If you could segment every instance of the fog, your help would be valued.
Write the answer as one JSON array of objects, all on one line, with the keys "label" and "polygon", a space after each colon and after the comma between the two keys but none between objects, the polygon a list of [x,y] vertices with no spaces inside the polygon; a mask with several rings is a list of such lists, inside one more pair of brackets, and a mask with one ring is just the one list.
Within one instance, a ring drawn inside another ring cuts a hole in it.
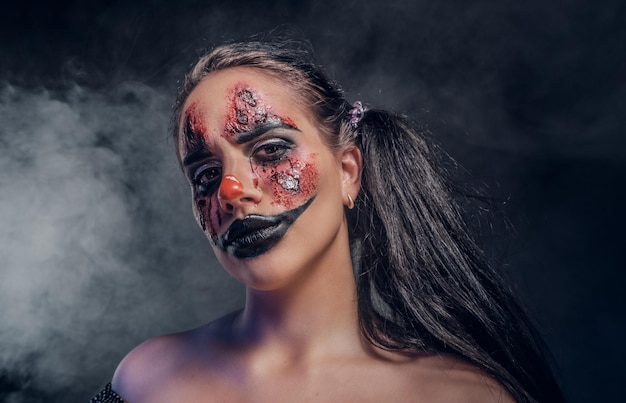
[{"label": "fog", "polygon": [[[162,332],[182,330],[234,307],[241,296],[233,286],[208,273],[196,280],[188,279],[199,274],[190,272],[191,263],[206,267],[215,266],[206,245],[193,238],[196,230],[187,209],[187,185],[179,171],[167,132],[170,100],[157,90],[135,83],[126,83],[105,95],[76,87],[68,90],[60,97],[45,91],[27,91],[8,86],[2,89],[2,137],[0,221],[2,225],[2,277],[0,299],[2,310],[0,363],[8,401],[22,401],[22,393],[51,395],[74,388],[77,383],[94,382],[92,373],[107,368],[110,372],[123,353],[139,341],[154,334],[155,328]],[[199,297],[189,296],[195,288]]]},{"label": "fog", "polygon": [[626,355],[620,341],[624,328],[623,265],[621,256],[626,174],[624,52],[624,7],[614,0],[600,8],[586,1],[551,3],[396,1],[297,2],[217,2],[185,1],[176,5],[156,0],[127,3],[87,4],[61,3],[54,8],[9,2],[2,18],[3,36],[11,39],[0,45],[0,396],[1,402],[86,401],[110,379],[119,360],[143,339],[195,327],[243,304],[243,288],[221,270],[191,215],[188,186],[178,167],[168,129],[171,106],[183,75],[199,54],[214,43],[262,32],[285,23],[311,40],[318,58],[354,100],[404,113],[420,121],[437,143],[465,168],[464,181],[490,195],[498,211],[479,235],[535,319],[555,357],[558,376],[570,401],[610,400],[617,395]]}]

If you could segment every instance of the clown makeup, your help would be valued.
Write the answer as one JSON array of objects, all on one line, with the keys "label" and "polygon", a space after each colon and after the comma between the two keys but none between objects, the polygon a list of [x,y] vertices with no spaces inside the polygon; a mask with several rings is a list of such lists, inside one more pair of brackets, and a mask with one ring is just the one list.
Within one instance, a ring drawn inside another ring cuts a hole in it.
[{"label": "clown makeup", "polygon": [[[314,199],[318,180],[317,153],[309,152],[301,143],[302,133],[292,119],[275,114],[259,92],[244,83],[237,83],[226,94],[226,110],[221,120],[224,124],[220,130],[210,127],[211,119],[205,117],[203,103],[192,102],[186,109],[182,128],[181,145],[183,167],[192,185],[195,204],[195,213],[199,224],[215,245],[237,257],[249,257],[256,256],[268,250],[280,240],[289,227]],[[272,212],[281,211],[275,215],[247,214],[243,220],[235,220],[226,230],[221,228],[230,213],[220,206],[225,202],[237,199],[248,191],[247,187],[253,187],[262,193],[262,206],[255,204],[255,208]],[[240,157],[249,170],[233,172],[227,172],[230,166],[239,166],[243,164],[226,162],[224,155]],[[218,133],[222,140],[210,137]],[[225,152],[224,147],[238,152]]]}]

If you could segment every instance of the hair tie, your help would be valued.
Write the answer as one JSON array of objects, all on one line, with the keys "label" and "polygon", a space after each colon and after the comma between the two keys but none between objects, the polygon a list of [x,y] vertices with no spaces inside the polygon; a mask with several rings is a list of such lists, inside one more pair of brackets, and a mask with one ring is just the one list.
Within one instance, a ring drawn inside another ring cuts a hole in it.
[{"label": "hair tie", "polygon": [[347,113],[349,113],[351,117],[350,119],[350,123],[355,130],[357,128],[359,123],[363,117],[365,112],[367,111],[367,108],[363,106],[362,102],[361,101],[357,101],[352,104],[353,108]]}]

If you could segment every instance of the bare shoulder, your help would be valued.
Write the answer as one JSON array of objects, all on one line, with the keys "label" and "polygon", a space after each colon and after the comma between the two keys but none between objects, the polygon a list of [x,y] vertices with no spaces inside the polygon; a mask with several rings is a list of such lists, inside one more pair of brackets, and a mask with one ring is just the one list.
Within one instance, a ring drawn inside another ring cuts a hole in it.
[{"label": "bare shoulder", "polygon": [[506,389],[493,377],[471,364],[450,356],[440,355],[421,357],[415,360],[411,365],[414,371],[419,372],[419,384],[420,394],[427,398],[423,401],[438,402],[456,402],[507,403],[515,401]]},{"label": "bare shoulder", "polygon": [[133,402],[156,401],[154,397],[157,393],[164,397],[164,392],[178,390],[182,380],[186,378],[191,379],[200,371],[205,372],[206,368],[199,368],[200,365],[205,366],[211,362],[210,349],[204,348],[210,345],[210,339],[218,332],[225,317],[201,327],[180,333],[161,336],[150,339],[140,344],[125,356],[118,366],[113,376],[112,385],[114,391],[128,401]]},{"label": "bare shoulder", "polygon": [[144,342],[127,354],[118,366],[113,376],[112,385],[114,391],[128,401],[136,402],[145,401],[147,396],[147,392],[153,390],[172,373],[177,364],[184,341],[189,335],[183,333],[173,335],[159,336]]}]

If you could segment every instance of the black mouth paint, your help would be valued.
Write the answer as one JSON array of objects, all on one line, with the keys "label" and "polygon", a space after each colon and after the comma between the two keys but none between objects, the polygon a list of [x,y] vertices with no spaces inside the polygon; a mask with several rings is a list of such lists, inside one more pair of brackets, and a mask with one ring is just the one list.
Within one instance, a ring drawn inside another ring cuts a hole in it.
[{"label": "black mouth paint", "polygon": [[232,223],[226,232],[222,235],[218,237],[217,246],[228,253],[238,258],[250,258],[258,256],[268,251],[280,241],[294,222],[308,207],[316,197],[312,197],[304,204],[296,208],[274,216],[250,215],[241,220],[239,219]]}]

